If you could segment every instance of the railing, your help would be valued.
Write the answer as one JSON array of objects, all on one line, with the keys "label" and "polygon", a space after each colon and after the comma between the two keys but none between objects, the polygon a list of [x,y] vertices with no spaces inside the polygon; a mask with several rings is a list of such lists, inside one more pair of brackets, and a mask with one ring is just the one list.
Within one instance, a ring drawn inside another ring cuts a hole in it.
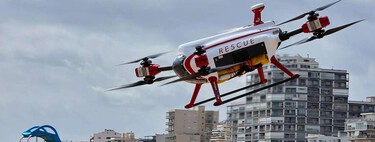
[{"label": "railing", "polygon": [[357,136],[353,136],[350,138],[375,138],[375,135],[359,135]]}]

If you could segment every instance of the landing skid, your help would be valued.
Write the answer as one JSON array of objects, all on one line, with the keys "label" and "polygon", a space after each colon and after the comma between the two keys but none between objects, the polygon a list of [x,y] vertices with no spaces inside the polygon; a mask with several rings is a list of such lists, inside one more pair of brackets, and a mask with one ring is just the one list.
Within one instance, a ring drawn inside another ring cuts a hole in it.
[{"label": "landing skid", "polygon": [[[267,89],[274,86],[279,85],[286,82],[293,80],[299,77],[299,75],[297,75],[294,77],[288,78],[278,82],[268,85],[265,86],[243,94],[226,100],[222,101],[222,103],[218,105],[216,105],[214,106],[219,106],[226,103],[233,101],[246,96],[256,93],[265,89]],[[249,88],[262,84],[262,82],[258,82],[260,83],[257,83],[240,88],[229,92],[224,94],[220,95],[220,97],[223,97],[237,92]],[[193,106],[197,106],[211,101],[216,99],[215,98],[214,96],[213,98],[207,99],[194,104]]]}]

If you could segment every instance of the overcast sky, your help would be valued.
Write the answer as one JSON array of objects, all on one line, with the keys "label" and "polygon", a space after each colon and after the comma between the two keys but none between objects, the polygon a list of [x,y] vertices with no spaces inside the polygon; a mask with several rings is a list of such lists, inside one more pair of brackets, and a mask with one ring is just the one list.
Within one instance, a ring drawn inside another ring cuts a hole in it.
[{"label": "overcast sky", "polygon": [[[63,140],[88,140],[92,134],[107,129],[113,129],[118,132],[133,131],[139,137],[165,132],[166,113],[169,109],[182,108],[189,101],[194,85],[185,83],[181,83],[160,87],[157,84],[124,90],[109,92],[102,92],[105,89],[137,81],[133,69],[139,65],[115,66],[117,64],[155,53],[167,51],[173,52],[153,61],[162,65],[172,65],[179,44],[216,34],[227,29],[250,24],[253,18],[250,9],[252,5],[262,2],[267,6],[262,15],[264,21],[273,20],[278,23],[334,1],[320,0],[291,0],[285,1],[263,0],[238,0],[234,1],[220,0],[185,0],[181,1],[171,0],[89,0],[85,1],[77,0],[52,1],[42,0],[0,0],[0,141],[9,142],[18,141],[23,131],[35,125],[49,124],[55,126]],[[375,96],[375,52],[373,35],[375,31],[374,0],[344,0],[319,14],[329,16],[331,24],[327,29],[362,19],[368,20],[337,33],[304,45],[278,51],[278,54],[298,54],[315,58],[320,62],[321,67],[349,70],[350,78],[350,100],[365,100],[365,96]],[[220,85],[222,93],[245,85],[245,76]],[[306,21],[300,20],[280,27],[284,30],[294,30]],[[220,110],[221,120],[225,119],[226,107],[212,107],[212,103],[208,103],[205,109]],[[207,84],[201,91],[199,99],[207,98],[213,96]],[[311,35],[299,35],[281,45],[286,45]],[[172,75],[171,71],[160,75]]]}]

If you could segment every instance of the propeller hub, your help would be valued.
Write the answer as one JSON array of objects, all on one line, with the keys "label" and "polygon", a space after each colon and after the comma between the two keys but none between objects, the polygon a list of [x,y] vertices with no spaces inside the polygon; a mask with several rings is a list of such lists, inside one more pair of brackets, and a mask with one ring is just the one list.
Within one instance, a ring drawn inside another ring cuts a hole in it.
[{"label": "propeller hub", "polygon": [[317,38],[319,38],[319,39],[324,37],[325,33],[325,30],[323,29],[319,29],[321,30],[318,30],[312,34]]},{"label": "propeller hub", "polygon": [[309,20],[307,21],[313,21],[317,19],[318,19],[319,15],[319,14],[314,12],[313,10],[311,14],[310,12],[309,15],[307,19]]},{"label": "propeller hub", "polygon": [[143,80],[146,82],[144,83],[151,84],[154,82],[155,76],[146,76]]},{"label": "propeller hub", "polygon": [[145,57],[145,58],[141,60],[143,61],[139,64],[143,66],[143,67],[147,67],[151,65],[152,63],[151,59],[150,61],[148,57]]},{"label": "propeller hub", "polygon": [[196,51],[193,53],[196,55],[201,55],[205,53],[206,51],[202,48],[205,46],[200,45],[196,47]]}]

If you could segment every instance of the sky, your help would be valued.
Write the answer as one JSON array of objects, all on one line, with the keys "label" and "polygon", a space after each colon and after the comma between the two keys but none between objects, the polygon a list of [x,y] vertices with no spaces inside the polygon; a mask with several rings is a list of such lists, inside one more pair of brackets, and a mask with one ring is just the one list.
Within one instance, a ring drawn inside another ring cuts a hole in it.
[{"label": "sky", "polygon": [[[103,90],[140,80],[134,74],[134,69],[139,65],[116,66],[118,64],[156,53],[170,51],[170,53],[152,61],[165,66],[172,64],[180,44],[219,33],[228,29],[251,24],[253,17],[250,7],[258,3],[265,3],[266,7],[262,14],[263,21],[273,20],[278,23],[334,1],[318,0],[290,0],[284,1],[262,0],[238,0],[234,1],[218,0],[184,0],[180,1],[172,0],[105,0],[69,0],[59,1],[37,0],[0,0],[0,141],[18,141],[22,132],[33,126],[48,124],[56,128],[62,140],[88,140],[92,134],[108,129],[113,129],[118,132],[133,131],[137,138],[158,133],[165,133],[166,112],[171,109],[181,109],[189,101],[195,85],[186,83],[180,83],[159,87],[160,84],[109,92]],[[367,20],[344,30],[316,41],[278,51],[277,54],[298,54],[316,58],[322,68],[346,69],[350,75],[349,100],[364,100],[368,96],[375,96],[375,65],[373,32],[375,31],[375,16],[373,12],[375,0],[344,0],[319,14],[329,16],[331,23],[327,29],[362,19]],[[220,85],[221,92],[226,92],[245,85],[245,76]],[[280,29],[289,31],[300,27],[306,20],[299,20],[290,24],[282,25]],[[225,120],[226,106],[214,107],[208,102],[205,109],[220,110],[220,120]],[[202,89],[198,99],[211,98],[211,90],[206,84]],[[311,35],[301,34],[282,44],[287,45]],[[174,74],[161,72],[161,76]]]}]

